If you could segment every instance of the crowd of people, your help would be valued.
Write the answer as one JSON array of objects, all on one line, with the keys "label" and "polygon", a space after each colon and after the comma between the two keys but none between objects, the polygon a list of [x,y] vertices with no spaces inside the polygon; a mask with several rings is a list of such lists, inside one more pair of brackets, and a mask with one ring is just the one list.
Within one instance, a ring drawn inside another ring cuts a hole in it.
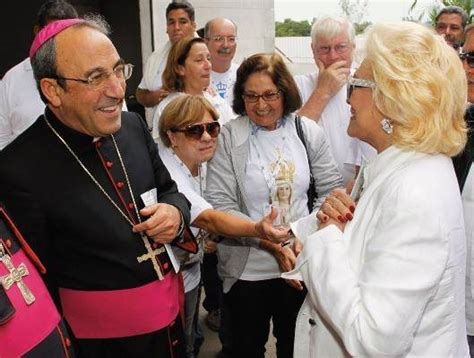
[{"label": "crowd of people", "polygon": [[412,22],[377,24],[368,28],[361,65],[354,66],[355,28],[345,17],[324,16],[313,23],[310,37],[316,72],[294,76],[278,53],[256,53],[234,64],[237,43],[237,24],[229,18],[213,18],[198,31],[193,6],[188,1],[172,2],[165,8],[167,41],[147,58],[135,98],[145,109],[145,118],[126,110],[125,89],[134,67],[121,58],[109,36],[110,27],[101,15],[82,16],[65,0],[48,0],[40,7],[29,57],[7,72],[0,85],[0,357],[197,357],[204,339],[198,318],[202,290],[208,325],[219,333],[222,357],[264,357],[271,326],[278,357],[417,356],[474,357],[474,146],[474,28],[463,9],[450,5],[439,12],[434,29]]}]

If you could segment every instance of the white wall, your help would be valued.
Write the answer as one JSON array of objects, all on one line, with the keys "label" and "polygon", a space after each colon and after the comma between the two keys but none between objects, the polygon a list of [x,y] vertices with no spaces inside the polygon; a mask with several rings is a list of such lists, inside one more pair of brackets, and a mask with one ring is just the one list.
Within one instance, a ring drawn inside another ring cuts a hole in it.
[{"label": "white wall", "polygon": [[[274,0],[190,0],[195,9],[197,28],[204,27],[205,23],[209,20],[216,17],[227,17],[236,23],[238,27],[238,42],[236,55],[234,61],[240,63],[243,58],[259,52],[272,52],[274,48]],[[140,0],[141,31],[143,60],[144,64],[151,52],[151,36],[150,11],[153,11],[152,16],[153,22],[154,48],[158,47],[162,44],[167,41],[165,11],[170,0],[151,0],[152,9],[149,8],[150,0]]]}]

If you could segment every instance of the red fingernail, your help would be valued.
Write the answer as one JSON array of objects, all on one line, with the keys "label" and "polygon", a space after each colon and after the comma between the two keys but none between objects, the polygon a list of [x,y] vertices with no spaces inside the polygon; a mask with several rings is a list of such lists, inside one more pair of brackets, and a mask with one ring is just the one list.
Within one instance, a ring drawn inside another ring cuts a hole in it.
[{"label": "red fingernail", "polygon": [[343,217],[339,215],[338,218],[339,221],[343,222],[344,218]]},{"label": "red fingernail", "polygon": [[323,222],[325,222],[330,218],[327,216],[325,216],[322,218]]},{"label": "red fingernail", "polygon": [[348,220],[352,220],[353,216],[349,213],[348,214],[347,212],[346,217]]},{"label": "red fingernail", "polygon": [[349,208],[352,213],[354,213],[355,209],[355,208],[352,204]]}]

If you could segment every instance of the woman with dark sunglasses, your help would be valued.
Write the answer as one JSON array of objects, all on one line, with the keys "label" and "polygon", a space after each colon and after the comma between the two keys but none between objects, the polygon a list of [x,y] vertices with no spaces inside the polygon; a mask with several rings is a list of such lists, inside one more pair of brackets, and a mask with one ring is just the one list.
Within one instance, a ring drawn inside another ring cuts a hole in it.
[{"label": "woman with dark sunglasses", "polygon": [[[308,203],[308,190],[310,186],[310,172],[315,180],[314,188],[319,200],[312,204],[315,209],[330,191],[343,185],[342,177],[332,156],[323,130],[313,121],[306,118],[300,118],[306,146],[298,135],[294,112],[301,106],[301,99],[292,76],[279,55],[275,54],[256,54],[244,60],[237,72],[237,78],[234,88],[233,110],[241,116],[223,126],[215,157],[209,162],[206,197],[216,209],[255,220],[267,214],[273,206],[280,210],[275,223],[283,227],[309,214]],[[305,295],[301,284],[297,281],[285,282],[280,276],[282,271],[290,271],[293,267],[298,245],[274,245],[255,237],[241,237],[237,242],[224,239],[218,246],[218,270],[224,281],[224,302],[229,307],[232,336],[232,357],[264,357],[271,320],[273,324],[273,333],[277,340],[277,354],[279,358],[292,357],[294,332],[297,313]]]},{"label": "woman with dark sunglasses", "polygon": [[[464,303],[466,243],[460,192],[450,157],[461,152],[466,142],[466,127],[463,119],[467,89],[465,76],[457,55],[441,37],[422,25],[409,22],[374,25],[367,36],[365,59],[348,83],[351,118],[347,133],[372,145],[378,153],[361,171],[358,188],[350,196],[343,191],[332,192],[327,198],[318,214],[319,230],[309,235],[301,235],[306,243],[297,261],[297,272],[286,276],[293,279],[299,271],[308,289],[307,299],[300,312],[295,344],[295,358],[334,357],[468,357]],[[295,226],[296,237],[301,236]]]},{"label": "woman with dark sunglasses", "polygon": [[163,111],[159,125],[159,134],[164,147],[160,151],[160,155],[170,174],[177,184],[179,191],[185,195],[191,204],[191,223],[193,232],[200,243],[200,251],[193,256],[177,249],[177,254],[181,259],[185,290],[185,330],[187,357],[193,357],[194,341],[193,330],[196,307],[198,299],[200,276],[200,260],[202,256],[203,239],[207,239],[209,234],[216,234],[228,237],[254,236],[279,242],[287,240],[289,236],[287,229],[277,229],[272,226],[272,219],[275,215],[266,217],[257,222],[215,210],[203,197],[206,181],[203,166],[214,154],[220,129],[217,110],[202,96],[196,95],[182,95],[171,101]]},{"label": "woman with dark sunglasses", "polygon": [[209,50],[203,39],[199,38],[184,38],[173,45],[170,51],[165,69],[163,73],[163,88],[171,93],[158,105],[153,117],[153,126],[152,135],[156,142],[161,146],[159,131],[159,123],[163,111],[172,100],[184,94],[199,95],[204,96],[212,104],[219,114],[220,125],[235,117],[235,115],[227,102],[210,88],[210,77],[212,66],[211,66]]}]

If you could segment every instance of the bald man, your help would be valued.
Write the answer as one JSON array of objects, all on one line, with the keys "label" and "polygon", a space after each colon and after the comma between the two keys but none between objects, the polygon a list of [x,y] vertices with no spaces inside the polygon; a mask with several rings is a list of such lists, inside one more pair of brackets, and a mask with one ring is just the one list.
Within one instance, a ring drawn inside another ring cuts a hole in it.
[{"label": "bald man", "polygon": [[205,40],[210,53],[212,66],[211,79],[211,84],[215,91],[231,105],[233,98],[233,89],[236,79],[236,73],[238,65],[232,62],[237,48],[237,25],[232,21],[225,18],[216,18],[207,22],[204,29]]}]

